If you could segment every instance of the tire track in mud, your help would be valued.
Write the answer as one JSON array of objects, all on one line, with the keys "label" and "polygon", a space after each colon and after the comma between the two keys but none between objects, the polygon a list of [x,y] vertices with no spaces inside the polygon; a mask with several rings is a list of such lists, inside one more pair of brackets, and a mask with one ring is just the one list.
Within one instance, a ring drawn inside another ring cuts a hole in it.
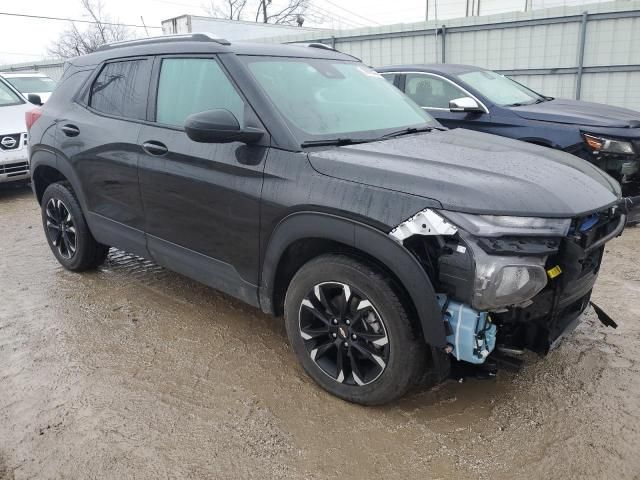
[{"label": "tire track in mud", "polygon": [[527,366],[519,373],[501,372],[497,381],[448,383],[429,391],[419,391],[389,406],[368,408],[347,404],[323,392],[302,372],[288,346],[281,321],[141,258],[113,249],[101,269],[81,275],[63,271],[51,256],[41,231],[38,208],[29,192],[0,192],[0,290],[4,295],[0,310],[0,473],[18,478],[123,477],[220,478],[492,478],[634,478],[640,468],[636,447],[640,442],[640,321],[640,268],[637,259],[640,229],[634,228],[610,244],[593,299],[620,323],[618,330],[604,329],[591,312],[570,338],[543,360],[529,354]]}]

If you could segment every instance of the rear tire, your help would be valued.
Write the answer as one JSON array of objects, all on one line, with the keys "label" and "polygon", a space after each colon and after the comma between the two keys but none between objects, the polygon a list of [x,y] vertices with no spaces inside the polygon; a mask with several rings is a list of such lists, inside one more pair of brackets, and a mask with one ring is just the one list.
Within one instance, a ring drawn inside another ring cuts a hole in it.
[{"label": "rear tire", "polygon": [[98,243],[94,238],[89,229],[79,203],[70,185],[66,183],[53,183],[46,188],[41,202],[42,220],[46,238],[55,257],[63,267],[71,271],[79,272],[95,268],[103,263],[109,251],[109,247]]},{"label": "rear tire", "polygon": [[321,386],[332,394],[349,401],[365,405],[384,404],[400,397],[422,377],[427,359],[427,347],[420,335],[415,335],[404,307],[386,275],[372,266],[346,256],[330,254],[318,257],[305,264],[293,277],[285,297],[285,321],[288,336],[294,351],[306,372]]}]

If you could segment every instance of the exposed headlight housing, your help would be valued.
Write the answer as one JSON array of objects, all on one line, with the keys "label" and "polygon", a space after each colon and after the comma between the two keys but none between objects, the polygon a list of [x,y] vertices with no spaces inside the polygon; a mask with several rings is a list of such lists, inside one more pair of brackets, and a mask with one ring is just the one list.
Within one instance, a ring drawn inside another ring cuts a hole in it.
[{"label": "exposed headlight housing", "polygon": [[613,153],[629,155],[636,154],[632,142],[610,139],[588,134],[584,134],[585,143],[595,152]]},{"label": "exposed headlight housing", "polygon": [[[547,284],[547,274],[545,267],[547,256],[537,256],[493,255],[485,252],[474,237],[526,236],[561,237],[567,236],[571,223],[571,219],[483,215],[476,215],[448,211],[425,209],[406,220],[390,231],[389,235],[401,244],[406,239],[415,235],[428,236],[448,236],[458,234],[470,250],[475,266],[473,285],[466,300],[478,311],[493,311],[525,303],[539,293]],[[467,250],[462,249],[457,251],[464,255]]]},{"label": "exposed headlight housing", "polygon": [[447,211],[439,211],[442,215],[455,225],[473,235],[481,237],[520,236],[530,236],[563,237],[567,235],[571,224],[571,219],[509,216],[479,215]]},{"label": "exposed headlight housing", "polygon": [[475,248],[474,253],[476,268],[472,304],[475,309],[482,311],[493,310],[524,303],[539,293],[547,284],[547,276],[544,266],[547,257],[521,257],[488,255],[479,248]]}]

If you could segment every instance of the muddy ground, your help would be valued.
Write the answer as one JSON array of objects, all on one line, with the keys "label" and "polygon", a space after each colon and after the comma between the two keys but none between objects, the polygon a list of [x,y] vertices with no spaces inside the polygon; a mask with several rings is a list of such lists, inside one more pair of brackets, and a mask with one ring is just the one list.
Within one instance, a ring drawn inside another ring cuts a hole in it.
[{"label": "muddy ground", "polygon": [[43,237],[38,208],[28,189],[0,190],[0,479],[134,478],[432,478],[550,478],[629,479],[640,477],[640,228],[633,228],[609,244],[602,273],[593,298],[620,323],[617,331],[601,326],[591,311],[575,333],[544,360],[530,355],[527,366],[519,373],[502,372],[496,380],[444,384],[434,390],[418,392],[386,407],[366,408],[352,405],[326,394],[303,373],[287,343],[283,323],[216,291],[114,249],[105,265],[96,273],[76,274],[63,270],[52,256]]}]

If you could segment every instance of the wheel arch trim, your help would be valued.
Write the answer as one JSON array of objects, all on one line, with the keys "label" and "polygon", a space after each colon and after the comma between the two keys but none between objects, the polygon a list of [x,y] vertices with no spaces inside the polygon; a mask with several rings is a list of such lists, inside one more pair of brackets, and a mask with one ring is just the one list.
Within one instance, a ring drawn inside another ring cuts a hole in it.
[{"label": "wheel arch trim", "polygon": [[377,259],[391,271],[402,284],[412,301],[420,321],[425,340],[431,347],[445,347],[445,330],[436,298],[434,288],[428,276],[418,261],[406,248],[395,241],[385,233],[365,224],[333,214],[317,212],[296,212],[281,220],[271,234],[263,256],[259,294],[261,308],[268,313],[274,313],[274,294],[277,271],[283,255],[289,246],[297,241],[307,239],[320,239],[341,243],[367,254]]},{"label": "wheel arch trim", "polygon": [[[69,162],[64,159],[59,153],[48,148],[34,148],[31,154],[31,162],[32,176],[35,181],[37,171],[41,167],[48,167],[58,171],[63,176],[67,179],[74,191],[83,210],[86,212],[86,204],[84,192],[81,187],[81,183]],[[34,193],[37,193],[35,182],[33,186]]]}]

